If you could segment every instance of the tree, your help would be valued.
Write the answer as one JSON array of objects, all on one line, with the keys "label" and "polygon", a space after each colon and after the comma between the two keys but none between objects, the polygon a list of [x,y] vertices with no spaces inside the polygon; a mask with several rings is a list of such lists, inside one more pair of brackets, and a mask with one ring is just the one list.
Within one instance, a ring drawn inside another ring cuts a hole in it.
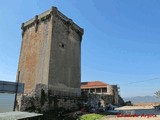
[{"label": "tree", "polygon": [[160,89],[158,92],[157,90],[154,94],[158,97],[160,98]]}]

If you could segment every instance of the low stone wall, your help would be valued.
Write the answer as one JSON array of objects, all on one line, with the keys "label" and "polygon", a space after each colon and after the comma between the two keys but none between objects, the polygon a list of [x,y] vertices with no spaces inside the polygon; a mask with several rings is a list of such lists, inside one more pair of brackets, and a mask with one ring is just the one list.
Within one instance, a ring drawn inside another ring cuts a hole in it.
[{"label": "low stone wall", "polygon": [[58,110],[56,109],[62,108],[66,110],[74,109],[78,109],[77,102],[78,104],[78,100],[75,96],[74,98],[72,97],[58,96],[53,94],[46,86],[47,85],[41,84],[37,84],[36,89],[31,92],[32,93],[24,94],[18,94],[17,99],[17,107],[16,107],[18,111],[24,111],[35,112],[39,113],[46,112],[53,110]]},{"label": "low stone wall", "polygon": [[[81,95],[82,100],[80,101],[83,102],[87,105],[91,107],[96,109],[101,106],[105,107],[106,105],[111,104],[116,105],[116,104],[115,102],[114,96],[112,95],[101,94],[89,93],[85,93]],[[119,99],[118,97],[119,100],[119,104],[117,104],[118,105],[123,105],[124,103],[123,99],[119,96],[118,95]],[[101,105],[98,105],[99,104]]]},{"label": "low stone wall", "polygon": [[17,106],[17,110],[22,111],[34,112],[39,113],[48,112],[54,110],[52,111],[59,109],[59,108],[63,108],[65,110],[75,110],[79,108],[77,104],[78,99],[69,98],[65,97],[61,98],[57,96],[51,96],[45,95],[42,97],[30,96],[22,95],[17,97],[18,102]]},{"label": "low stone wall", "polygon": [[[113,95],[103,95],[91,93],[83,93],[82,92],[81,97],[69,97],[53,95],[50,90],[49,91],[45,85],[38,85],[36,88],[36,90],[30,94],[19,94],[17,97],[17,110],[20,111],[24,111],[40,113],[46,113],[52,111],[57,111],[61,109],[61,110],[66,111],[74,111],[84,107],[85,106],[89,106],[87,107],[97,109],[101,106],[102,107],[104,107],[109,104],[115,104],[115,100]],[[123,103],[123,99],[119,96],[119,103],[121,104]]]}]

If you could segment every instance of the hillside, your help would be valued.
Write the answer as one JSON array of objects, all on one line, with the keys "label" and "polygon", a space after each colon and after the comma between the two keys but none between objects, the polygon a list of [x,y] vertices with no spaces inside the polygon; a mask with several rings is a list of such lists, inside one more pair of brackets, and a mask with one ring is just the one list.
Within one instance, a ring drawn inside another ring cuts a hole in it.
[{"label": "hillside", "polygon": [[129,101],[129,100],[133,103],[149,103],[156,102],[160,102],[160,98],[154,97],[156,96],[138,96],[134,97],[123,98],[124,100],[125,101]]}]

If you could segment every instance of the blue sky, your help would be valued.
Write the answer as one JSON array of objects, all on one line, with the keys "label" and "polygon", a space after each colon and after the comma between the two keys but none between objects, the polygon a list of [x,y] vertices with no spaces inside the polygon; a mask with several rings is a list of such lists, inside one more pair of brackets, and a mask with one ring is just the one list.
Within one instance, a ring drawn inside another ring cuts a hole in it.
[{"label": "blue sky", "polygon": [[[48,0],[44,1],[38,0],[29,0],[25,1],[19,0],[14,1],[6,0],[1,0],[0,3],[0,80],[15,81],[21,44],[21,23],[26,21],[38,14],[39,14],[51,8],[51,6],[55,6],[63,13],[70,18],[81,27],[84,28],[84,33],[82,43],[82,60],[81,65],[82,75],[81,80],[86,81],[99,80],[111,84],[118,84],[120,87],[120,93],[123,97],[147,95],[154,95],[154,92],[160,89],[160,36],[159,32],[160,28],[160,1],[156,0],[111,0]],[[140,82],[145,81],[147,82]]]}]

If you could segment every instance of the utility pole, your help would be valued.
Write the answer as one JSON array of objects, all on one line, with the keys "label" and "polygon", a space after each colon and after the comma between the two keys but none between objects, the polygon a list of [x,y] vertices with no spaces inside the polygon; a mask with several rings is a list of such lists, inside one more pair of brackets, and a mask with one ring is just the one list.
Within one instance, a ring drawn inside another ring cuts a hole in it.
[{"label": "utility pole", "polygon": [[17,96],[18,90],[19,82],[20,70],[18,73],[18,79],[16,84],[15,97],[14,104],[13,111],[15,111],[17,103],[16,98],[17,100]]}]

